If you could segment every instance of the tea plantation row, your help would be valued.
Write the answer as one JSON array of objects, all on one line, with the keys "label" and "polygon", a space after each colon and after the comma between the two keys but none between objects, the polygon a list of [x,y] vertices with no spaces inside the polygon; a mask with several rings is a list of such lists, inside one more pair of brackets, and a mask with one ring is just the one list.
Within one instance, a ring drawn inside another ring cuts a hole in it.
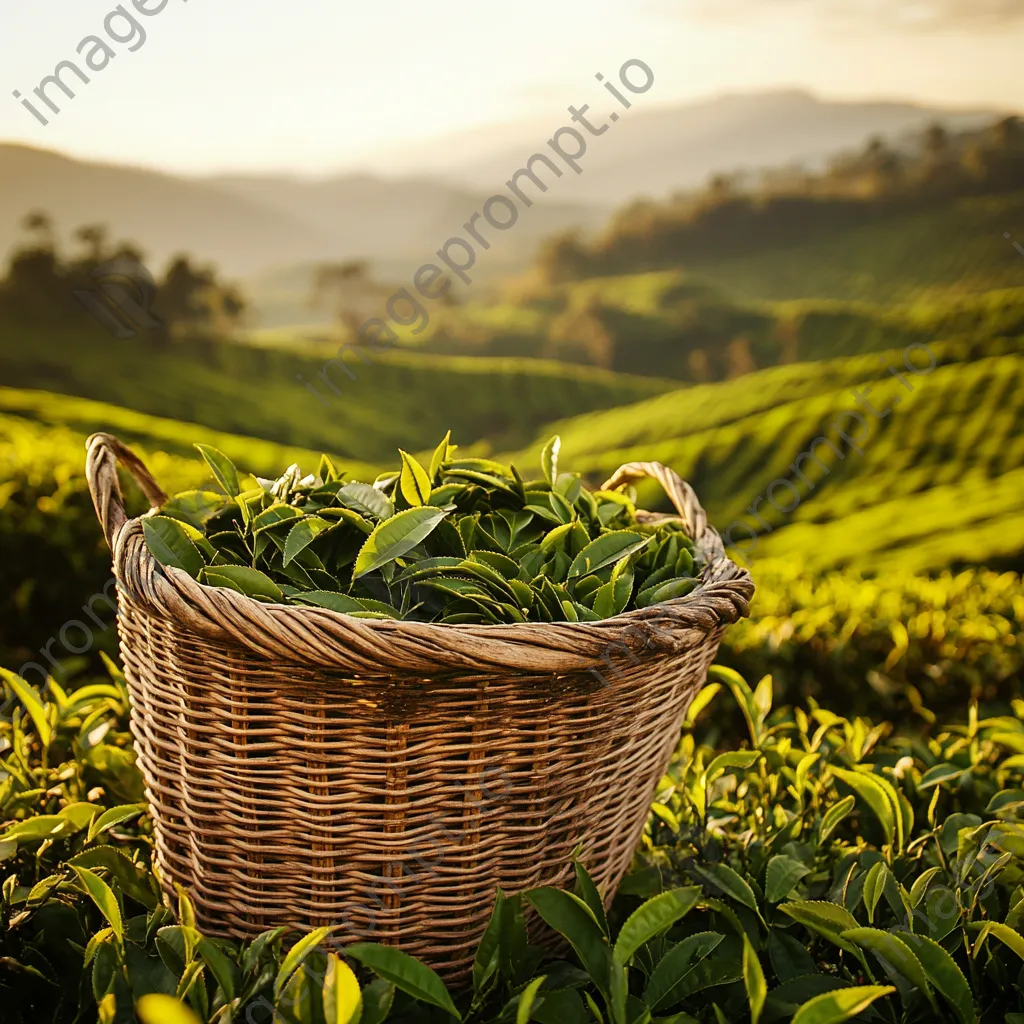
[{"label": "tea plantation row", "polygon": [[[890,714],[923,703],[941,716],[960,713],[969,694],[977,696],[986,709],[1004,709],[1020,694],[1024,644],[1024,586],[1016,575],[971,570],[928,578],[897,569],[866,580],[852,573],[805,572],[804,555],[754,563],[759,586],[751,619],[729,630],[721,659],[754,679],[772,673],[778,699],[792,701],[825,693],[836,712]],[[93,627],[81,610],[110,580],[110,558],[95,518],[83,475],[85,429],[88,423],[102,422],[143,452],[155,477],[170,492],[204,482],[204,470],[188,446],[196,428],[96,403],[35,393],[0,390],[0,464],[4,469],[0,493],[0,635],[0,662],[16,668],[30,661],[59,672],[50,659],[73,667],[82,663],[63,649],[59,632],[65,622],[77,620]],[[254,472],[269,474],[294,460],[314,469],[318,459],[312,452],[203,430],[200,436]],[[141,512],[145,505],[136,488],[126,481],[131,507]],[[355,476],[377,472],[374,468],[345,462]],[[80,648],[82,635],[73,628],[64,635]],[[575,447],[564,442],[563,449],[576,462]],[[101,616],[108,604],[94,603]],[[949,544],[950,529],[940,535]]]},{"label": "tea plantation row", "polygon": [[[701,385],[603,412],[590,413],[546,426],[534,445],[556,431],[576,468],[599,479],[632,460],[656,460],[671,466],[693,484],[713,522],[747,560],[800,557],[812,569],[853,568],[871,574],[890,569],[926,572],[977,564],[1020,571],[1024,537],[1024,358],[1017,338],[976,345],[969,343],[938,343],[907,353],[912,364],[927,372],[916,375],[905,368],[903,350],[868,356],[778,367],[714,385]],[[659,499],[654,487],[640,493],[645,502]],[[936,366],[929,371],[929,349]]]}]

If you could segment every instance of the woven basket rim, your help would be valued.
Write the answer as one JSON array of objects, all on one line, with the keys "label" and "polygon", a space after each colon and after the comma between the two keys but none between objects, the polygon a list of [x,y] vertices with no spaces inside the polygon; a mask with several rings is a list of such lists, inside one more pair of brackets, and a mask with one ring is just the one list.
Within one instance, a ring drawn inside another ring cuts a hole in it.
[{"label": "woven basket rim", "polygon": [[[699,585],[688,595],[593,622],[454,624],[400,620],[364,619],[326,608],[260,601],[230,589],[204,586],[184,571],[160,565],[144,543],[142,524],[167,499],[134,454],[110,434],[96,434],[88,439],[87,475],[97,513],[111,549],[118,586],[135,605],[201,635],[241,644],[265,657],[298,659],[317,667],[366,672],[421,671],[428,674],[450,672],[516,670],[546,675],[588,672],[607,661],[609,648],[669,653],[693,646],[700,638],[747,615],[754,588],[750,574],[726,556],[720,536],[710,524],[692,489],[672,471],[656,463],[631,463],[619,468],[603,488],[650,476],[662,483],[679,514],[664,516],[643,512],[644,517],[680,520],[706,563],[698,577]],[[151,503],[150,511],[131,519],[125,514],[116,471],[117,461],[130,470]]]},{"label": "woven basket rim", "polygon": [[[305,613],[321,611],[332,616],[341,616],[346,619],[358,618],[351,614],[324,607],[260,600],[227,588],[218,588],[200,583],[179,568],[162,566],[145,546],[135,557],[151,559],[153,571],[167,575],[169,571],[179,585],[189,580],[206,590],[222,590],[233,597],[243,607],[257,606],[282,608],[301,617]],[[723,555],[707,561],[698,577],[698,586],[684,596],[666,601],[641,609],[631,609],[597,621],[610,622],[624,620],[631,616],[635,619],[651,618],[651,609],[697,603],[706,586],[706,577],[724,563],[735,565],[727,556]],[[413,625],[433,627],[440,630],[471,631],[480,626],[487,626],[489,630],[498,631],[509,628],[548,627],[557,623],[530,621],[523,623],[508,622],[496,623],[453,623],[429,622],[413,619],[385,620],[376,619],[358,619],[369,624],[372,629],[374,625],[387,627],[392,622],[405,626]],[[143,520],[158,513],[158,509],[152,509],[127,521],[124,530],[141,528]],[[663,515],[664,520],[684,521],[677,515]],[[567,626],[588,624],[583,622],[574,623],[567,620],[563,624]],[[637,511],[644,515],[644,510]]]}]

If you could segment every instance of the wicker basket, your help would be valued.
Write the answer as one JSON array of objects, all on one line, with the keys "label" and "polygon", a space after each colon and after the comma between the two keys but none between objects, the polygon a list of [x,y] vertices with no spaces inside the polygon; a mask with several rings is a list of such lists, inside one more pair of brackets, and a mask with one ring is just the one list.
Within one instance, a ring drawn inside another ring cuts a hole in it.
[{"label": "wicker basket", "polygon": [[154,508],[166,498],[139,459],[113,436],[98,433],[88,440],[87,476],[98,516],[111,549],[118,586],[121,648],[132,700],[132,727],[156,829],[156,863],[168,892],[181,882],[194,900],[199,926],[210,935],[247,939],[270,927],[340,925],[339,937],[395,944],[452,977],[469,965],[500,885],[507,892],[570,882],[576,848],[609,900],[632,858],[656,785],[678,740],[681,717],[703,683],[725,627],[746,613],[754,589],[749,574],[728,560],[693,492],[676,474],[656,463],[631,463],[617,470],[606,489],[648,476],[661,482],[707,563],[698,588],[684,598],[591,624],[457,625],[360,619],[321,609],[260,603],[231,590],[204,587],[180,570],[160,567],[145,547],[140,519],[126,518],[116,464],[129,470]]}]

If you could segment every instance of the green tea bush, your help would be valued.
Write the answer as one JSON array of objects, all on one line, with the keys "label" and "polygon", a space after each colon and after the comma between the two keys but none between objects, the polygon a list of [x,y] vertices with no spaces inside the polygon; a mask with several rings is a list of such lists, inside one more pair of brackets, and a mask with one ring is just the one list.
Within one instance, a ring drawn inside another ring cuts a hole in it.
[{"label": "green tea bush", "polygon": [[[84,476],[84,436],[66,427],[47,425],[0,412],[0,581],[0,652],[6,662],[40,661],[40,650],[68,619],[82,619],[82,606],[93,595],[101,592],[110,577],[110,555],[97,524]],[[152,467],[162,478],[182,486],[199,476],[191,462],[157,452],[152,458]],[[133,508],[142,512],[146,506],[133,485],[126,489]],[[59,645],[49,649],[59,660],[62,651]]]},{"label": "green tea bush", "polygon": [[69,431],[43,429],[20,420],[0,416],[0,550],[4,551],[0,573],[0,650],[6,659],[35,660],[50,631],[69,618],[109,575],[109,556],[100,534],[88,518],[96,520],[80,469],[82,447],[73,444]]},{"label": "green tea bush", "polygon": [[[110,579],[110,556],[95,516],[84,475],[85,439],[99,423],[135,447],[161,485],[171,490],[197,486],[205,474],[190,456],[195,453],[185,438],[199,428],[92,401],[34,391],[0,388],[0,583],[0,660],[20,665],[30,660],[50,668],[53,663],[41,651],[44,647],[56,662],[75,662],[58,638],[62,624],[75,619],[94,625],[81,609],[95,595],[102,595]],[[309,451],[203,429],[202,436],[233,456],[242,457],[258,472],[312,455]],[[145,512],[147,504],[129,476],[122,474],[122,484],[131,514]],[[96,605],[100,617],[113,618],[106,599]]]},{"label": "green tea bush", "polygon": [[957,574],[943,573],[933,578],[902,572],[887,573],[868,580],[853,572],[809,573],[796,561],[771,560],[753,567],[757,588],[750,618],[731,627],[722,646],[722,660],[750,678],[772,674],[776,695],[787,702],[827,698],[828,706],[841,714],[895,714],[913,710],[927,720],[958,715],[972,698],[995,709],[1007,709],[1010,701],[1021,696],[1024,661],[1024,583],[1017,574],[969,570]]},{"label": "green tea bush", "polygon": [[[152,833],[127,733],[127,696],[121,674],[110,664],[110,679],[67,692],[55,685],[44,702],[19,677],[3,672],[5,688],[21,704],[11,723],[0,723],[0,876],[0,999],[10,1024],[73,1022],[359,1024],[463,1021],[556,1024],[829,1023],[852,1019],[900,1024],[1024,1022],[1024,702],[1006,716],[982,720],[973,705],[960,724],[935,730],[930,738],[900,735],[890,724],[841,717],[817,705],[773,708],[769,678],[752,690],[733,670],[717,668],[683,724],[678,751],[659,787],[640,850],[615,900],[608,905],[580,864],[573,892],[544,888],[498,898],[469,979],[450,990],[424,963],[372,942],[346,944],[340,929],[323,928],[302,936],[275,930],[242,945],[201,935],[186,895],[170,900],[159,893],[150,864]],[[749,730],[741,749],[717,749],[721,700],[735,702]],[[553,955],[535,944],[540,920],[566,939],[564,955]]]}]

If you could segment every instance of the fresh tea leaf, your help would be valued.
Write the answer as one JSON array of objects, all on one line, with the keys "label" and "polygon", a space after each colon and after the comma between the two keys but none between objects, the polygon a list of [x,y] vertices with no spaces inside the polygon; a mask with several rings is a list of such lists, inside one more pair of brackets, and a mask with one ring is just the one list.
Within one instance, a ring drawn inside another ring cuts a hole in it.
[{"label": "fresh tea leaf", "polygon": [[119,824],[132,820],[146,811],[146,805],[129,804],[116,806],[108,809],[96,817],[91,818],[87,836],[87,842],[91,842],[96,836]]},{"label": "fresh tea leaf", "polygon": [[199,1019],[190,1007],[174,996],[157,992],[142,994],[135,1005],[135,1012],[142,1024],[200,1024]]},{"label": "fresh tea leaf", "polygon": [[701,896],[701,889],[698,885],[670,890],[648,900],[629,917],[621,928],[614,947],[615,959],[624,965],[640,947],[670,927],[695,907]]},{"label": "fresh tea leaf", "polygon": [[53,734],[47,706],[38,696],[29,684],[20,676],[0,666],[0,676],[26,709],[39,737],[40,742],[44,749],[49,746]]},{"label": "fresh tea leaf", "polygon": [[895,842],[898,819],[894,813],[893,804],[884,787],[889,785],[885,781],[865,772],[857,772],[839,768],[833,765],[831,769],[832,773],[852,789],[870,808],[882,826],[887,844],[891,845]]},{"label": "fresh tea leaf", "polygon": [[981,945],[990,934],[996,937],[1019,957],[1024,961],[1024,937],[1018,932],[1001,923],[990,921],[985,922],[975,922],[968,926],[969,930],[980,932],[975,943],[975,950]]},{"label": "fresh tea leaf", "polygon": [[606,567],[613,565],[620,560],[638,552],[650,544],[652,539],[630,531],[616,531],[604,535],[589,543],[576,557],[570,566],[568,574],[569,578],[597,572]]},{"label": "fresh tea leaf", "polygon": [[285,542],[282,565],[286,566],[322,534],[331,530],[334,524],[318,516],[314,515],[299,520],[289,531]]},{"label": "fresh tea leaf", "polygon": [[792,1019],[792,1024],[839,1024],[856,1016],[866,1010],[874,1001],[897,992],[894,987],[873,985],[848,988],[822,994],[808,1001],[802,1005]]},{"label": "fresh tea leaf", "polygon": [[744,983],[748,998],[752,1024],[758,1024],[765,1005],[767,993],[767,986],[762,966],[756,952],[751,944],[748,936],[744,933],[743,940],[743,947],[742,964]]},{"label": "fresh tea leaf", "polygon": [[284,598],[282,590],[263,572],[246,566],[226,565],[219,565],[215,567],[208,567],[202,570],[201,581],[210,585],[231,589],[254,599],[276,603],[282,602]]},{"label": "fresh tea leaf", "polygon": [[849,929],[842,933],[843,938],[854,942],[862,948],[873,952],[885,966],[898,972],[932,1004],[933,1009],[937,1009],[927,976],[921,963],[908,946],[897,935],[875,928],[861,928]]},{"label": "fresh tea leaf", "polygon": [[560,435],[554,435],[544,446],[541,453],[541,466],[543,474],[549,485],[553,488],[558,475],[558,460],[561,444]]},{"label": "fresh tea leaf", "polygon": [[77,865],[72,865],[72,869],[87,894],[96,905],[120,942],[124,939],[124,931],[120,907],[112,890],[100,877],[88,869]]},{"label": "fresh tea leaf", "polygon": [[695,865],[698,874],[706,878],[711,885],[712,889],[723,893],[760,915],[756,898],[750,884],[730,866],[723,863],[715,863],[704,866]]},{"label": "fresh tea leaf", "polygon": [[356,943],[345,948],[345,952],[384,979],[415,998],[446,1011],[458,1020],[462,1019],[440,977],[429,967],[398,949],[374,943]]},{"label": "fresh tea leaf", "polygon": [[611,952],[600,926],[589,907],[575,895],[552,887],[541,887],[527,892],[526,898],[546,923],[567,939],[600,990],[607,994],[610,980]]},{"label": "fresh tea leaf", "polygon": [[356,599],[340,593],[321,591],[298,592],[290,597],[290,602],[325,608],[337,612],[350,614],[367,610],[365,604]]},{"label": "fresh tea leaf", "polygon": [[431,493],[431,485],[430,478],[419,462],[410,454],[400,449],[399,451],[402,461],[402,467],[399,486],[401,493],[410,506],[415,507],[427,504]]},{"label": "fresh tea leaf", "polygon": [[389,563],[411,551],[431,534],[447,513],[443,510],[432,506],[424,506],[401,511],[376,527],[368,538],[357,556],[352,576],[356,579]]},{"label": "fresh tea leaf", "polygon": [[597,887],[589,873],[581,862],[576,861],[575,865],[576,881],[580,896],[590,909],[605,935],[609,935],[609,928],[603,901]]},{"label": "fresh tea leaf", "polygon": [[195,446],[212,471],[215,477],[228,496],[235,497],[240,494],[239,480],[237,471],[231,460],[222,452],[211,446],[203,444],[196,444]]},{"label": "fresh tea leaf", "polygon": [[869,922],[873,923],[875,910],[884,890],[886,883],[891,876],[884,861],[879,861],[870,868],[864,883],[862,899],[868,915]]},{"label": "fresh tea leaf", "polygon": [[977,1018],[974,1008],[974,1001],[970,987],[964,975],[951,955],[941,946],[930,938],[905,930],[901,930],[896,933],[913,952],[923,967],[931,983],[949,1003],[961,1024],[976,1024]]},{"label": "fresh tea leaf", "polygon": [[280,995],[288,981],[306,959],[335,929],[331,927],[325,926],[316,929],[303,936],[292,946],[281,963],[274,980],[273,991],[276,999]]},{"label": "fresh tea leaf", "polygon": [[302,513],[295,507],[287,504],[278,502],[256,515],[252,521],[251,528],[254,535],[279,526],[283,523],[289,523],[302,517]]},{"label": "fresh tea leaf", "polygon": [[328,955],[328,966],[322,994],[324,1018],[326,1024],[358,1024],[362,1013],[362,997],[359,985],[354,973],[346,963],[332,953]]},{"label": "fresh tea leaf", "polygon": [[379,490],[367,484],[356,482],[352,482],[341,487],[337,493],[338,500],[347,507],[365,516],[371,516],[376,519],[386,520],[394,516],[394,508],[392,502]]},{"label": "fresh tea leaf", "polygon": [[674,1004],[679,1001],[676,993],[683,984],[689,972],[716,949],[724,937],[721,933],[706,931],[689,936],[671,947],[665,954],[651,975],[644,993],[645,1000],[652,1010],[659,1010]]},{"label": "fresh tea leaf", "polygon": [[786,898],[801,879],[810,873],[810,869],[800,861],[787,855],[776,855],[770,859],[767,869],[765,888],[765,898],[772,903],[776,903]]},{"label": "fresh tea leaf", "polygon": [[180,569],[197,578],[205,563],[200,551],[189,538],[181,523],[167,516],[144,516],[142,523],[145,542],[150,552],[162,566]]},{"label": "fresh tea leaf", "polygon": [[819,843],[823,843],[842,820],[848,815],[855,805],[856,801],[854,795],[849,795],[831,806],[823,816],[819,834]]},{"label": "fresh tea leaf", "polygon": [[450,458],[455,446],[450,445],[451,433],[450,429],[435,450],[432,456],[428,472],[428,476],[431,483],[436,482],[442,465]]}]

